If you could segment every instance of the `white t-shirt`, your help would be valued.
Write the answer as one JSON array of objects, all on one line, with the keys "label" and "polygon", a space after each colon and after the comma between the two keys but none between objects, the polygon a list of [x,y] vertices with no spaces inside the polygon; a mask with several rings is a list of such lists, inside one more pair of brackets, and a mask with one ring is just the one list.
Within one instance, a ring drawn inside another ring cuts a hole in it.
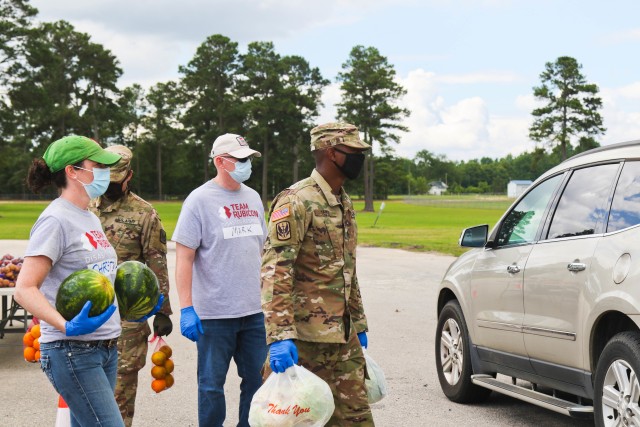
[{"label": "white t-shirt", "polygon": [[183,205],[171,240],[196,250],[193,269],[192,292],[192,300],[195,311],[201,319],[237,318],[261,312],[260,289],[260,279],[261,257],[266,234],[266,227],[262,202],[257,192],[243,184],[239,190],[235,191],[224,189],[213,181],[209,181],[190,193]]},{"label": "white t-shirt", "polygon": [[[29,241],[25,256],[45,256],[52,260],[52,266],[40,289],[50,304],[54,307],[58,289],[63,280],[76,271],[84,269],[97,270],[114,282],[117,263],[117,254],[107,239],[97,216],[87,210],[82,209],[62,198],[56,198],[41,214],[31,230]],[[84,340],[99,340],[119,337],[121,330],[119,313],[117,309],[109,320],[91,334],[69,337],[53,326],[41,321],[41,343],[65,339]],[[114,304],[118,305],[115,297]]]}]

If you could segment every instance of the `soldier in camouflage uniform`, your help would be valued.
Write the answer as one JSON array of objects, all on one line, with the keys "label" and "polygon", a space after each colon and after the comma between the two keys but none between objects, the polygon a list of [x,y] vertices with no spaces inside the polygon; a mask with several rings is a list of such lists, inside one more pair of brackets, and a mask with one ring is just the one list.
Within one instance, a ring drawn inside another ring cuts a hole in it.
[{"label": "soldier in camouflage uniform", "polygon": [[344,123],[329,123],[311,129],[311,150],[315,157],[316,167],[309,178],[302,180],[280,193],[273,201],[261,269],[262,304],[270,353],[264,368],[264,379],[273,371],[279,373],[297,362],[325,380],[332,389],[336,409],[328,425],[333,426],[374,426],[365,386],[365,360],[361,349],[367,345],[366,338],[367,324],[356,274],[356,261],[357,229],[353,204],[342,186],[346,178],[357,178],[364,161],[364,152],[371,147],[362,141],[355,126]]},{"label": "soldier in camouflage uniform", "polygon": [[[169,317],[172,313],[169,300],[169,285],[166,255],[167,251],[166,234],[156,210],[146,201],[129,190],[129,183],[133,175],[131,168],[132,153],[126,146],[111,146],[105,149],[120,155],[122,159],[111,168],[110,183],[107,193],[91,202],[90,209],[99,217],[108,240],[117,252],[118,263],[133,260],[145,263],[156,274],[164,300],[163,306],[153,319],[154,334],[159,336],[168,335],[172,330],[172,323]],[[148,338],[151,332],[147,322],[132,322],[122,321],[122,332],[118,340],[118,365],[115,395],[122,416],[126,426],[130,427],[133,420],[138,379],[138,373],[145,365],[148,347]]]}]

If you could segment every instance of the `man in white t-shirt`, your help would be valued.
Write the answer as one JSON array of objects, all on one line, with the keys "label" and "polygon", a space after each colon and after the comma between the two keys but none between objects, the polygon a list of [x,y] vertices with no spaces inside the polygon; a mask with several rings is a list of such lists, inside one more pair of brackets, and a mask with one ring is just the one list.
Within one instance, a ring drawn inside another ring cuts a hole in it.
[{"label": "man in white t-shirt", "polygon": [[176,242],[176,283],[181,309],[181,334],[198,344],[198,417],[200,426],[222,426],[226,415],[224,385],[231,358],[234,358],[241,381],[240,389],[239,426],[249,426],[248,417],[251,398],[262,382],[260,371],[267,354],[266,337],[260,297],[260,274],[262,250],[266,234],[263,205],[257,192],[243,184],[251,175],[251,158],[262,156],[259,152],[252,150],[242,136],[226,133],[214,141],[211,153],[217,172],[216,177],[191,192],[183,204],[172,239]]}]

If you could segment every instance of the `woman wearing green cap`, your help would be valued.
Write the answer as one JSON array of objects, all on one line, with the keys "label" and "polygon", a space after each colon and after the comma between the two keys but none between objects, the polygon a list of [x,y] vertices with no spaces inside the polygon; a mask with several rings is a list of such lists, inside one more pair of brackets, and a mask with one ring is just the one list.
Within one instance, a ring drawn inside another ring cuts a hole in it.
[{"label": "woman wearing green cap", "polygon": [[77,316],[67,322],[55,308],[55,300],[60,283],[73,272],[84,269],[98,270],[113,282],[117,264],[116,252],[105,236],[99,219],[87,209],[91,199],[102,195],[108,187],[110,179],[109,166],[118,162],[121,156],[102,149],[98,143],[86,137],[71,135],[53,142],[47,149],[42,159],[34,159],[28,173],[27,184],[36,193],[52,183],[60,194],[41,214],[32,229],[23,265],[16,285],[15,300],[28,311],[41,320],[40,355],[41,367],[58,393],[64,398],[70,409],[72,426],[124,426],[123,421],[114,397],[117,363],[117,339],[121,331],[120,320],[115,303],[99,316],[89,317],[90,300]]}]

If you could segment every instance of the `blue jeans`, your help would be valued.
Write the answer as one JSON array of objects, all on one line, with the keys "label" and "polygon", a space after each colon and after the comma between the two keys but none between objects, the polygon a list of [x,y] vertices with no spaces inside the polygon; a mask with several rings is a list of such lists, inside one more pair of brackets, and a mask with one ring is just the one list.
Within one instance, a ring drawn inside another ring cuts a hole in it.
[{"label": "blue jeans", "polygon": [[89,426],[112,426],[123,427],[124,423],[114,397],[117,365],[117,347],[114,339],[112,344],[105,341],[88,341],[60,340],[40,345],[40,361],[42,369],[45,373],[57,392],[61,395],[69,407],[71,415],[71,423],[72,427]]},{"label": "blue jeans", "polygon": [[198,358],[198,418],[200,427],[222,427],[226,416],[226,408],[224,392],[224,386],[231,358],[235,361],[241,381],[240,388],[239,421],[238,426],[248,427],[248,415],[252,398],[257,389],[262,385],[261,370],[267,354],[266,336],[263,313],[259,313],[239,318],[224,319],[202,320],[202,325],[204,333],[197,342]]}]

